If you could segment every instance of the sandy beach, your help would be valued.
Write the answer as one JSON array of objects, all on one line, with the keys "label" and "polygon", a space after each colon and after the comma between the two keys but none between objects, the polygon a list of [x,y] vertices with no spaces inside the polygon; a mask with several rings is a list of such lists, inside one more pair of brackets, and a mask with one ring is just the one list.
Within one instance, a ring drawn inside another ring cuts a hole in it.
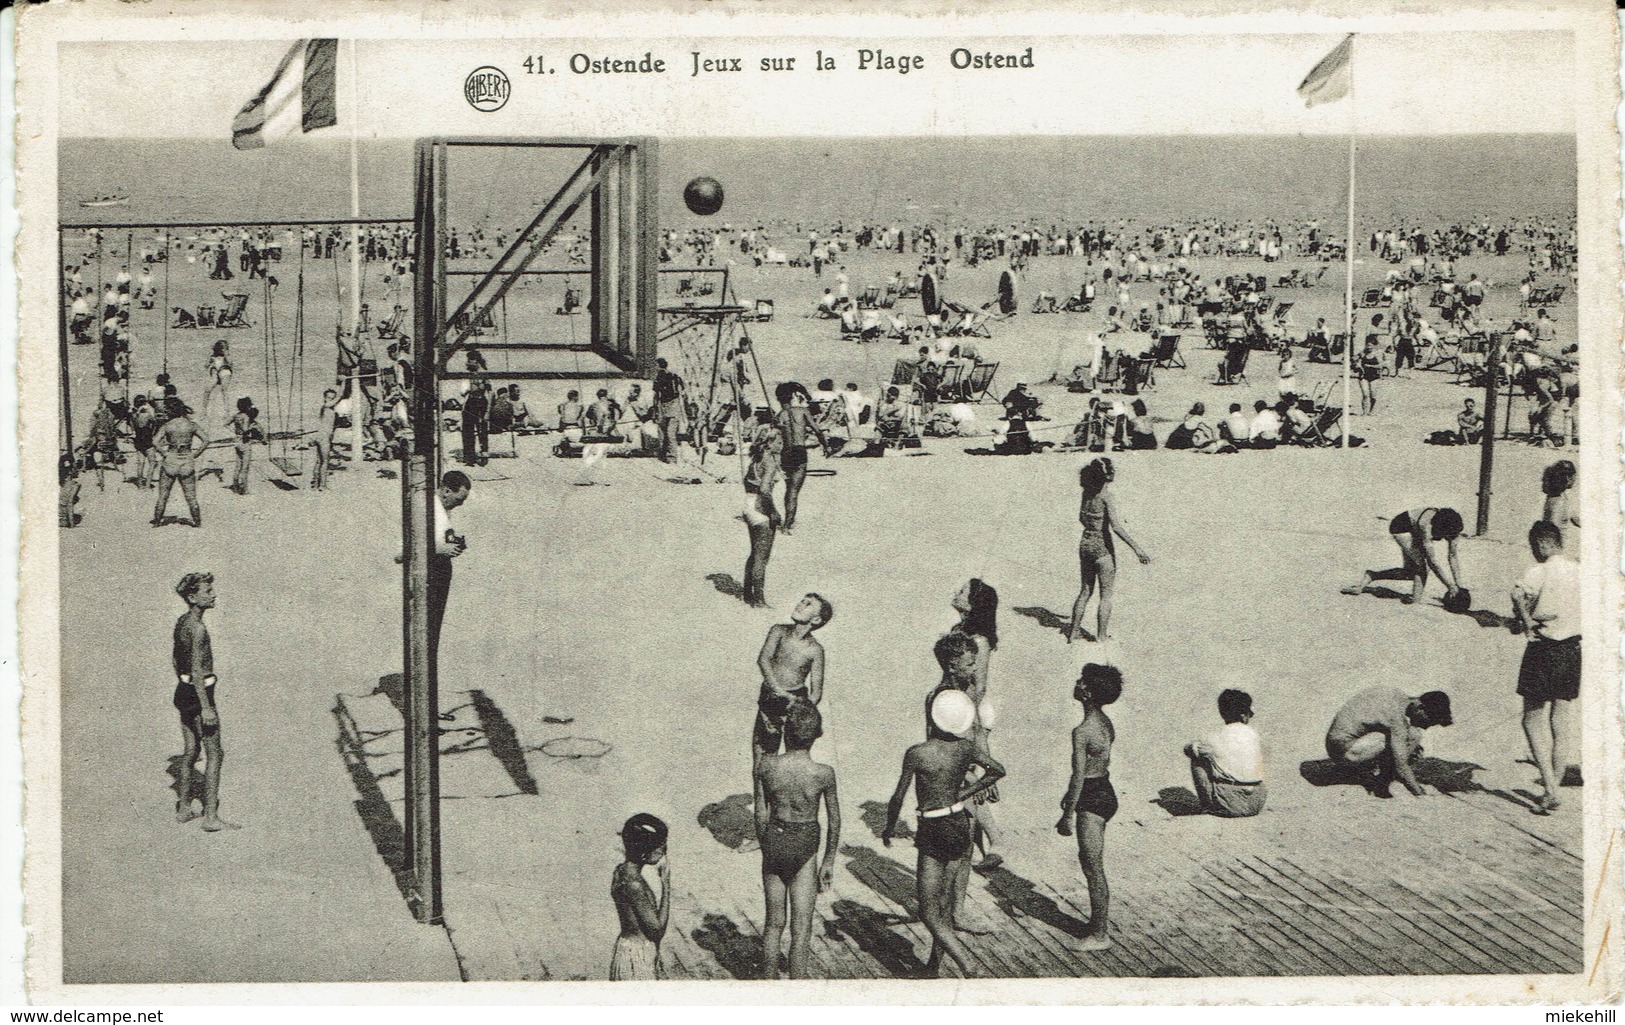
[{"label": "sandy beach", "polygon": [[[1077,453],[978,459],[976,439],[936,439],[881,459],[815,461],[795,535],[779,540],[768,574],[769,611],[749,610],[734,595],[746,552],[735,461],[706,464],[722,484],[646,459],[578,461],[552,457],[550,436],[520,438],[474,477],[441,656],[447,930],[413,924],[388,867],[400,808],[399,721],[389,679],[400,671],[399,488],[392,463],[347,463],[324,494],[260,456],[247,496],[209,475],[200,487],[207,528],[147,527],[152,492],[87,475],[83,525],[63,534],[64,946],[67,982],[603,978],[616,923],[607,895],[621,821],[638,810],[670,821],[675,901],[667,966],[685,978],[747,978],[760,907],[757,857],[735,850],[749,829],[750,733],[760,638],[808,590],[832,600],[825,738],[813,754],[836,765],[847,823],[835,892],[822,900],[815,955],[821,976],[917,973],[929,940],[911,916],[913,849],[878,843],[879,817],[905,746],[919,738],[919,698],[936,680],[929,646],[955,620],[948,599],[972,575],[998,587],[1003,604],[990,690],[1001,714],[992,745],[1010,771],[998,812],[1008,828],[1007,871],[973,879],[972,910],[994,934],[974,945],[988,975],[1578,971],[1579,925],[1545,928],[1540,942],[1511,939],[1531,921],[1567,923],[1579,916],[1580,800],[1539,819],[1513,689],[1523,640],[1504,629],[1508,589],[1529,561],[1522,535],[1540,510],[1539,470],[1558,455],[1515,441],[1498,446],[1490,534],[1462,541],[1462,575],[1475,597],[1473,616],[1337,590],[1397,555],[1383,523],[1397,511],[1431,504],[1473,511],[1479,450],[1423,445],[1473,395],[1448,373],[1412,371],[1381,383],[1376,415],[1352,421],[1364,448],[1247,452],[1215,459],[1162,450],[1117,455],[1121,512],[1154,561],[1122,568],[1112,642],[1067,646],[1060,628],[1077,588]],[[1084,893],[1072,845],[1049,828],[1066,781],[1071,682],[1089,659],[1116,662],[1127,676],[1112,772],[1125,809],[1107,834],[1120,942],[1109,956],[1073,952]],[[221,605],[212,613],[228,759],[223,812],[246,828],[211,838],[174,823],[167,762],[179,749],[166,655],[180,573],[214,571]],[[1457,725],[1428,733],[1428,772],[1441,795],[1380,801],[1317,775],[1326,723],[1349,693],[1376,684],[1451,692]],[[805,318],[825,284],[808,269],[737,267],[729,282],[739,299],[774,299],[775,319],[749,328],[767,380],[856,382],[871,397],[915,344],[842,342],[836,321]],[[1032,382],[1053,427],[1071,429],[1089,398],[1047,383],[1104,313],[1031,315],[1034,294],[1076,292],[1082,260],[1038,257],[1019,286],[1020,311],[978,345],[999,367],[992,392]],[[1267,749],[1271,804],[1260,819],[1235,823],[1175,814],[1189,778],[1181,745],[1217,725],[1213,698],[1232,685],[1253,693]],[[257,282],[247,330],[168,331],[168,366],[185,399],[202,395],[209,344],[231,338],[235,392],[257,399],[289,384],[293,280],[285,257],[274,307],[278,356],[268,364]],[[1192,331],[1180,343],[1188,368],[1161,370],[1145,398],[1162,434],[1198,399],[1215,421],[1231,403],[1275,398],[1274,358],[1255,352],[1245,385],[1214,385],[1218,356]],[[308,266],[305,345],[307,390],[293,399],[310,419],[333,361],[334,269]],[[1298,339],[1317,316],[1338,321],[1343,264],[1333,263],[1316,289],[1284,290]],[[1458,260],[1493,284],[1485,308],[1502,323],[1516,315],[1521,258]],[[1264,923],[1301,932],[1329,902],[1372,924],[1281,952]],[[160,312],[136,311],[133,381],[148,382],[164,360]],[[917,265],[919,256],[861,252],[845,258],[853,293]],[[999,265],[953,266],[946,292],[976,306],[993,297]],[[208,301],[223,289],[194,265],[171,266],[170,305]],[[1499,908],[1494,943],[1459,942],[1450,917],[1469,904]],[[95,346],[69,353],[78,437],[96,384]],[[1207,259],[1199,272],[1281,274],[1316,263]],[[240,900],[188,904],[191,874],[219,880]],[[1435,912],[1378,912],[1396,878]],[[1306,888],[1284,906],[1266,879],[1233,877],[1256,865]],[[525,384],[532,410],[549,417],[566,384]],[[1340,367],[1307,363],[1297,349],[1302,388],[1339,378]],[[1356,290],[1381,282],[1387,263],[1356,263]],[[1573,299],[1554,309],[1562,341],[1575,340]],[[537,330],[567,331],[569,318],[536,313]],[[383,267],[371,266],[366,294],[381,295]]]}]

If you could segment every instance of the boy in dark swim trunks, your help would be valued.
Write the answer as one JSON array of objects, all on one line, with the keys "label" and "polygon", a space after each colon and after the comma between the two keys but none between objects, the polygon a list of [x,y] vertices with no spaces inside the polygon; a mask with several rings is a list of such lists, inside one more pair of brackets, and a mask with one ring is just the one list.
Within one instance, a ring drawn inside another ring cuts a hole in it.
[{"label": "boy in dark swim trunks", "polygon": [[1335,716],[1324,739],[1327,753],[1334,763],[1354,773],[1374,797],[1389,798],[1392,782],[1397,778],[1413,796],[1424,796],[1427,791],[1414,774],[1422,756],[1421,731],[1438,726],[1450,726],[1454,722],[1449,696],[1441,691],[1430,691],[1414,698],[1392,688],[1376,687],[1359,692],[1348,700]]},{"label": "boy in dark swim trunks", "polygon": [[1103,708],[1119,699],[1122,691],[1122,672],[1113,666],[1090,663],[1084,666],[1072,694],[1085,710],[1082,722],[1072,732],[1072,773],[1056,829],[1061,836],[1072,835],[1075,816],[1080,865],[1088,887],[1091,910],[1089,932],[1079,947],[1085,951],[1104,950],[1112,944],[1108,933],[1109,890],[1104,868],[1104,828],[1118,810],[1118,799],[1109,777],[1111,747],[1115,740],[1115,728]]},{"label": "boy in dark swim trunks", "polygon": [[[968,972],[966,950],[956,935],[953,908],[955,879],[972,848],[972,819],[965,802],[996,784],[1005,774],[1004,767],[969,739],[977,718],[975,704],[965,692],[948,688],[937,695],[932,704],[930,736],[925,742],[911,746],[905,755],[898,784],[889,804],[882,842],[889,847],[909,788],[914,786],[920,807],[915,839],[917,849],[916,890],[919,917],[934,938],[927,968],[934,974],[940,974],[942,955],[945,951],[963,975]],[[974,765],[983,768],[983,775],[973,783],[966,783],[966,772]]]},{"label": "boy in dark swim trunks", "polygon": [[[807,978],[812,927],[817,893],[832,886],[835,853],[839,848],[841,821],[834,769],[811,760],[810,748],[822,732],[820,712],[812,705],[798,702],[792,706],[784,721],[785,754],[767,754],[758,760],[754,773],[755,827],[762,854],[762,877],[766,906],[763,940],[767,978],[780,978],[779,957],[788,901],[791,932],[788,975],[793,979]],[[818,805],[822,800],[828,819],[824,858],[815,872],[813,860],[819,847]]]},{"label": "boy in dark swim trunks", "polygon": [[[1457,553],[1457,542],[1464,532],[1464,522],[1459,512],[1451,508],[1426,508],[1399,513],[1390,523],[1389,532],[1402,552],[1402,566],[1378,571],[1366,570],[1359,584],[1343,588],[1341,593],[1355,595],[1367,592],[1374,581],[1409,580],[1413,582],[1412,594],[1401,598],[1406,605],[1420,601],[1424,593],[1430,568],[1446,585],[1446,605],[1453,603],[1462,588]],[[1447,570],[1438,558],[1434,542],[1447,542]]]},{"label": "boy in dark swim trunks", "polygon": [[819,594],[808,594],[794,607],[789,624],[777,624],[770,628],[758,657],[762,680],[753,737],[753,764],[764,754],[777,754],[782,742],[785,718],[796,700],[816,706],[822,699],[824,672],[824,649],[811,634],[833,618],[833,606]]},{"label": "boy in dark swim trunks", "polygon": [[192,807],[191,795],[196,761],[201,747],[205,757],[203,812],[203,829],[210,832],[240,828],[218,817],[220,779],[223,757],[218,714],[214,699],[217,678],[214,672],[211,641],[203,620],[204,613],[216,605],[212,573],[188,573],[176,584],[176,593],[186,601],[189,611],[177,620],[173,631],[172,662],[177,681],[172,701],[180,716],[184,740],[177,785],[176,819],[183,823],[199,817]]}]

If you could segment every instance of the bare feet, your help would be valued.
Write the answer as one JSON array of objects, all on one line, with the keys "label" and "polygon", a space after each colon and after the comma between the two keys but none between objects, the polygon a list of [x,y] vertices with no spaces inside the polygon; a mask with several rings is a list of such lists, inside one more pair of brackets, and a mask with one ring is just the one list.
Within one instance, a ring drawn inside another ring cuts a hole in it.
[{"label": "bare feet", "polygon": [[1077,949],[1084,951],[1101,951],[1112,947],[1112,940],[1103,932],[1097,932],[1084,937],[1078,945]]},{"label": "bare feet", "polygon": [[176,821],[180,823],[184,823],[200,817],[200,812],[194,810],[191,806],[191,802],[176,802]]},{"label": "bare feet", "polygon": [[232,823],[216,816],[205,820],[202,826],[203,830],[209,832],[214,832],[226,830],[235,830],[243,828],[240,825]]},{"label": "bare feet", "polygon": [[1352,585],[1342,588],[1342,593],[1348,595],[1357,595],[1365,593],[1371,581],[1370,573],[1363,574],[1361,582],[1356,585]]}]

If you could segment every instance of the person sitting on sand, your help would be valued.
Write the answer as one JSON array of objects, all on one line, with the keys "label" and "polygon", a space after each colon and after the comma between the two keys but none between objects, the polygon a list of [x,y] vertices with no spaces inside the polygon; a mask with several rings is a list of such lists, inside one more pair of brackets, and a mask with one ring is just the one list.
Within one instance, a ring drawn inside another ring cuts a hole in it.
[{"label": "person sitting on sand", "polygon": [[1484,421],[1482,415],[1477,412],[1475,400],[1469,397],[1465,399],[1462,411],[1457,414],[1457,442],[1464,445],[1478,444],[1483,437]]},{"label": "person sitting on sand", "polygon": [[879,435],[884,439],[899,439],[907,435],[908,405],[901,397],[899,387],[889,385],[876,413],[876,424]]},{"label": "person sitting on sand", "polygon": [[1393,688],[1375,687],[1360,692],[1349,699],[1332,720],[1324,741],[1329,758],[1341,768],[1352,771],[1375,797],[1391,798],[1390,787],[1397,777],[1414,796],[1422,796],[1427,792],[1414,774],[1422,753],[1420,731],[1436,726],[1452,726],[1453,720],[1449,696],[1441,691],[1431,691],[1412,698]]},{"label": "person sitting on sand", "polygon": [[569,441],[580,442],[582,435],[584,410],[581,404],[579,391],[572,389],[567,392],[566,400],[557,406],[558,428]]},{"label": "person sitting on sand", "polygon": [[1272,449],[1281,442],[1282,419],[1278,412],[1263,400],[1256,400],[1254,408],[1254,417],[1249,426],[1248,438],[1250,447],[1258,449]]},{"label": "person sitting on sand", "polygon": [[[1366,570],[1359,584],[1343,588],[1343,594],[1355,595],[1366,593],[1375,581],[1410,580],[1413,584],[1412,594],[1400,597],[1405,604],[1413,604],[1423,597],[1430,568],[1446,585],[1446,607],[1456,602],[1458,593],[1462,591],[1457,554],[1457,542],[1465,530],[1461,514],[1452,508],[1427,507],[1400,513],[1389,523],[1389,533],[1402,552],[1402,563],[1400,567],[1378,571]],[[1447,567],[1439,561],[1435,547],[1439,540],[1447,543]]]},{"label": "person sitting on sand", "polygon": [[1251,817],[1261,812],[1267,800],[1262,745],[1257,733],[1250,725],[1253,714],[1251,695],[1241,690],[1226,689],[1218,696],[1218,710],[1225,724],[1222,728],[1185,746],[1184,752],[1190,762],[1193,784],[1203,813],[1223,817]]},{"label": "person sitting on sand", "polygon": [[1231,403],[1226,420],[1219,422],[1218,429],[1220,435],[1223,440],[1239,446],[1244,446],[1248,443],[1250,430],[1250,423],[1244,412],[1240,403]]}]

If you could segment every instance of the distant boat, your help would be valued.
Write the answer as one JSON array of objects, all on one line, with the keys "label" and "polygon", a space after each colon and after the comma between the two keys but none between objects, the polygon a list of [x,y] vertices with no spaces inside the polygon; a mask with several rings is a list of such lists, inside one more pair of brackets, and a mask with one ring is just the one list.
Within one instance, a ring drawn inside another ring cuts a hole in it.
[{"label": "distant boat", "polygon": [[78,201],[81,208],[101,208],[127,205],[130,197],[123,195],[111,195],[87,200]]}]

